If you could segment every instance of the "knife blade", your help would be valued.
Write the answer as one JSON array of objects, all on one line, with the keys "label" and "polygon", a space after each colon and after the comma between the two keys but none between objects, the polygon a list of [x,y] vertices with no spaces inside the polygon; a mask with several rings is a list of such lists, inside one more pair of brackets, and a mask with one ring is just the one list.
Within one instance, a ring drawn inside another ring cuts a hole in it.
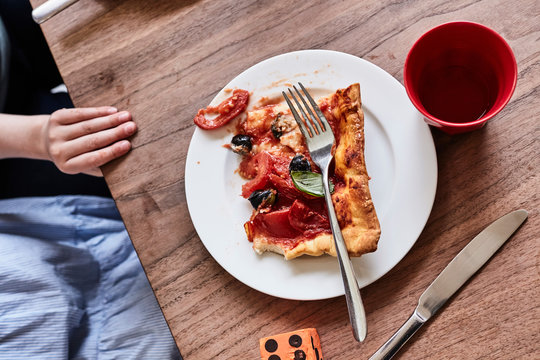
[{"label": "knife blade", "polygon": [[481,232],[462,249],[430,285],[420,297],[418,304],[412,315],[393,336],[372,355],[369,360],[386,360],[391,359],[419,328],[436,313],[455,292],[490,259],[501,246],[505,243],[527,218],[528,214],[526,210],[520,209],[505,215],[492,223]]}]

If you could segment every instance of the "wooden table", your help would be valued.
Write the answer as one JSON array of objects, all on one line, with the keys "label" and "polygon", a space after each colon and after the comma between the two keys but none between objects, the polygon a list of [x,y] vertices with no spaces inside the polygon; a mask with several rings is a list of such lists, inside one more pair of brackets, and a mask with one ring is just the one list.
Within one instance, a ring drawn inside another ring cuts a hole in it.
[{"label": "wooden table", "polygon": [[[462,289],[444,309],[407,344],[398,357],[404,359],[537,359],[540,355],[540,258],[538,214],[539,171],[538,120],[540,77],[540,4],[539,0],[508,1],[486,0],[359,1],[264,1],[82,0],[41,26],[76,106],[111,104],[131,112],[140,129],[133,140],[134,149],[128,156],[105,167],[107,181],[172,332],[185,359],[258,359],[258,337],[313,326],[320,332],[325,359],[367,359],[409,316],[424,289],[467,242],[491,221],[513,209],[529,209],[529,220],[489,263]],[[185,158],[194,127],[192,119],[198,109],[205,106],[228,81],[253,64],[280,53],[309,48],[338,50],[367,59],[402,81],[404,60],[411,45],[420,35],[437,24],[454,20],[468,20],[482,23],[501,33],[513,48],[519,67],[518,86],[509,105],[482,130],[453,137],[432,129],[438,157],[438,187],[432,213],[415,246],[397,266],[362,292],[368,317],[369,335],[364,344],[355,343],[351,334],[344,297],[311,302],[291,301],[271,297],[245,286],[225,272],[206,251],[192,225],[186,204],[184,181]],[[44,0],[31,0],[34,7]]]}]

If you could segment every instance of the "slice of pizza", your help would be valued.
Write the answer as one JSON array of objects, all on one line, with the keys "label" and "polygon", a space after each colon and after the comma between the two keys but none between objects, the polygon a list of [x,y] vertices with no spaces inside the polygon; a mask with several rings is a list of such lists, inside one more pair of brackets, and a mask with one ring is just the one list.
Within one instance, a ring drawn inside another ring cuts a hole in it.
[{"label": "slice of pizza", "polygon": [[[282,254],[287,260],[303,255],[319,256],[326,253],[336,257],[336,252],[323,197],[320,171],[312,161],[301,133],[289,110],[283,102],[263,101],[261,105],[250,111],[236,126],[236,132],[230,144],[231,149],[243,157],[237,172],[248,181],[242,186],[242,196],[250,201],[254,209],[250,219],[244,225],[248,240],[252,242],[254,250],[259,254],[270,251]],[[331,170],[331,181],[333,185],[332,198],[342,232],[350,255],[357,256],[376,250],[380,234],[380,227],[370,193],[364,155],[364,118],[362,109],[359,84],[354,84],[329,95],[319,99],[318,104],[332,127],[336,141],[333,148],[334,156],[334,166]]]}]

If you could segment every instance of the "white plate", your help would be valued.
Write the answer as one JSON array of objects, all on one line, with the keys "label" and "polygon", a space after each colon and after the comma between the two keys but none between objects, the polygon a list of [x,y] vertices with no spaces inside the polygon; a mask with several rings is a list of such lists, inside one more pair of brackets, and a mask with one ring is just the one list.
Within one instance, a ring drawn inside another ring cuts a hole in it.
[{"label": "white plate", "polygon": [[[365,122],[365,150],[367,170],[371,178],[370,189],[381,226],[381,235],[378,251],[352,259],[360,288],[367,286],[385,274],[401,260],[414,244],[426,223],[434,201],[437,179],[436,154],[430,130],[408,99],[403,86],[389,74],[370,62],[348,54],[324,50],[306,50],[279,55],[254,65],[233,79],[211,102],[215,105],[231,95],[225,89],[241,88],[252,92],[249,108],[256,104],[258,98],[279,96],[288,85],[300,81],[314,93],[327,94],[356,82],[360,83]],[[227,127],[210,131],[195,129],[187,155],[185,177],[187,202],[193,223],[200,238],[214,259],[235,278],[247,285],[266,294],[293,300],[313,300],[330,298],[344,294],[343,283],[336,258],[329,256],[313,257],[305,256],[288,261],[275,253],[255,254],[242,226],[250,217],[252,209],[248,201],[241,197],[241,185],[246,182],[235,171],[239,166],[240,157],[222,146],[232,139],[232,124]]]}]

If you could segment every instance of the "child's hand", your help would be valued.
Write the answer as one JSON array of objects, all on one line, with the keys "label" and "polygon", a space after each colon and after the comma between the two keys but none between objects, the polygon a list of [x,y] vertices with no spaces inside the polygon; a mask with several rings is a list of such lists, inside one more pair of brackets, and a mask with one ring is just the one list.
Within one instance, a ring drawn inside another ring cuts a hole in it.
[{"label": "child's hand", "polygon": [[54,112],[49,118],[43,129],[43,135],[45,149],[49,157],[62,172],[70,174],[83,173],[98,176],[103,176],[99,167],[127,153],[131,147],[130,141],[125,140],[136,132],[136,124],[131,119],[131,114],[125,111],[119,112],[113,107],[99,107],[97,108],[85,108],[63,109]]}]

